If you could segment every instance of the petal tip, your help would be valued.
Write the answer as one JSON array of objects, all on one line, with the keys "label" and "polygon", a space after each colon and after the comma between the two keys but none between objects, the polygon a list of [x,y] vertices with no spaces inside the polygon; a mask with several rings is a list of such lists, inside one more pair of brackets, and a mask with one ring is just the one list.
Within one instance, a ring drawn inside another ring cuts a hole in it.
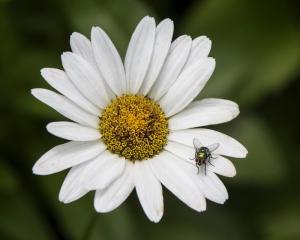
[{"label": "petal tip", "polygon": [[174,25],[173,19],[172,21],[170,18],[166,18],[160,22],[160,24],[169,25],[173,27]]},{"label": "petal tip", "polygon": [[101,28],[97,26],[92,26],[91,33],[92,36],[98,32],[99,31],[101,31]]},{"label": "petal tip", "polygon": [[82,35],[81,34],[77,32],[73,32],[70,36],[70,42],[75,40],[75,38],[82,37]]},{"label": "petal tip", "polygon": [[155,26],[155,19],[153,17],[149,16],[144,16],[146,17],[143,17],[140,21],[138,25],[142,24],[142,25],[146,24],[150,24],[153,25],[154,24]]},{"label": "petal tip", "polygon": [[227,175],[232,178],[236,176],[237,173],[235,169],[234,170],[230,175]]},{"label": "petal tip", "polygon": [[73,32],[70,36],[77,36],[75,35],[79,36],[81,36],[83,35],[77,32]]},{"label": "petal tip", "polygon": [[35,89],[31,89],[31,93],[34,97],[38,98],[38,93],[40,89],[38,88],[33,88]]},{"label": "petal tip", "polygon": [[49,68],[42,68],[41,70],[40,68],[40,73],[44,78],[44,76],[47,72],[48,70],[47,69]]},{"label": "petal tip", "polygon": [[91,31],[91,40],[92,38],[96,33],[97,35],[97,31],[98,32],[104,31],[98,26],[92,26]]},{"label": "petal tip", "polygon": [[68,51],[65,52],[64,51],[61,55],[62,60],[76,54],[73,53]]},{"label": "petal tip", "polygon": [[192,37],[188,35],[182,35],[182,39],[183,41],[192,42]]},{"label": "petal tip", "polygon": [[106,206],[105,208],[103,205],[103,203],[102,203],[98,201],[97,202],[96,195],[98,192],[99,194],[99,190],[97,190],[95,194],[94,201],[93,203],[95,211],[98,213],[106,213],[112,211],[109,209],[110,208]]},{"label": "petal tip", "polygon": [[48,123],[46,126],[47,131],[52,134],[53,131],[52,130],[55,123],[51,122],[53,123]]},{"label": "petal tip", "polygon": [[208,57],[207,60],[208,62],[214,65],[216,64],[216,62],[215,58],[211,57]]},{"label": "petal tip", "polygon": [[240,158],[246,158],[248,154],[248,150],[241,144],[240,143],[241,147],[241,154]]},{"label": "petal tip", "polygon": [[33,166],[32,170],[33,174],[38,175],[47,175],[47,174],[44,170],[43,172],[43,168],[41,168],[37,163]]},{"label": "petal tip", "polygon": [[59,193],[58,200],[63,203],[67,203],[64,201],[66,201],[66,197],[62,194],[62,189]]},{"label": "petal tip", "polygon": [[156,214],[150,217],[148,215],[149,220],[154,223],[156,223],[160,222],[161,218],[162,220],[163,213],[164,211],[162,207],[161,209],[157,209],[156,213],[154,213]]}]

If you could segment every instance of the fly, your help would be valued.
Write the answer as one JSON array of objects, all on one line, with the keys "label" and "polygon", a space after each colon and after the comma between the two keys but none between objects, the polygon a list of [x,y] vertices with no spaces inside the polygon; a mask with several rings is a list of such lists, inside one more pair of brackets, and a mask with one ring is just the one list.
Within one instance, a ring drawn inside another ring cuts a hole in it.
[{"label": "fly", "polygon": [[209,164],[213,166],[213,165],[210,161],[210,160],[215,158],[212,156],[212,152],[217,149],[220,145],[221,144],[217,143],[207,146],[208,147],[203,146],[199,140],[200,139],[194,138],[193,141],[193,143],[195,151],[195,156],[193,160],[195,160],[195,163],[198,170],[198,174],[199,174],[200,166],[204,164],[205,170],[205,176],[206,174],[206,165]]}]

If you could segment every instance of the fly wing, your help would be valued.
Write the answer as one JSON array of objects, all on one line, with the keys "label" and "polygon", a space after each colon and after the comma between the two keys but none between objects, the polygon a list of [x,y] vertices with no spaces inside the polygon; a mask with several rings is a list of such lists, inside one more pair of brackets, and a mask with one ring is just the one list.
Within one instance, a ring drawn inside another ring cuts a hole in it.
[{"label": "fly wing", "polygon": [[199,140],[200,139],[194,138],[193,140],[193,144],[196,149],[198,149],[204,146],[203,145]]},{"label": "fly wing", "polygon": [[214,151],[221,145],[219,143],[214,143],[216,144],[213,144],[207,147],[211,153],[212,152]]}]

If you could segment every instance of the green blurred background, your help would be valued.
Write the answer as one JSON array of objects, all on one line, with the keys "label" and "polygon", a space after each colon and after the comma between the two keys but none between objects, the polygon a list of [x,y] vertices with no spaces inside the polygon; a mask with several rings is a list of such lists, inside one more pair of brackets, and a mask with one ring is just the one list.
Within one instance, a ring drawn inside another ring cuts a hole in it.
[{"label": "green blurred background", "polygon": [[[0,104],[1,108],[0,131],[0,239],[8,240],[55,239],[122,239],[190,240],[199,239],[263,239],[267,240],[300,239],[300,192],[299,188],[300,152],[300,116],[299,112],[300,94],[300,1],[218,0],[203,1],[191,0],[182,1],[160,0],[64,0],[0,0]],[[48,122],[63,119],[57,113],[30,96],[30,89],[36,87],[48,87],[41,77],[39,71],[42,67],[61,67],[60,54],[69,50],[69,35],[76,30],[89,36],[92,25],[101,26],[111,37],[123,56],[131,34],[136,24],[145,15],[154,16],[157,21],[169,16],[175,23],[175,37],[185,33],[192,36],[207,35],[213,41],[213,47],[210,55],[216,58],[217,64],[215,73],[199,97],[218,97],[231,99],[240,103],[241,115],[233,121],[214,128],[233,136],[244,144],[250,152],[245,160],[233,159],[238,175],[232,179],[223,179],[231,196],[224,206],[209,202],[207,211],[200,214],[188,208],[165,189],[165,215],[159,224],[153,224],[144,215],[135,193],[119,208],[110,214],[95,214],[91,193],[76,202],[66,205],[58,202],[58,193],[66,172],[43,177],[33,175],[31,169],[35,161],[47,150],[63,141],[47,133],[45,127]]]}]

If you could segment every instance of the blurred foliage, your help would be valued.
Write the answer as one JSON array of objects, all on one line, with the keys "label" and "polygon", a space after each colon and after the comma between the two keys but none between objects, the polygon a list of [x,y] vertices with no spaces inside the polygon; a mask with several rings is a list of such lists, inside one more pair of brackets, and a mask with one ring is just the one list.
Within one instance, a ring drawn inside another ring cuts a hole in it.
[{"label": "blurred foliage", "polygon": [[[298,1],[218,0],[202,1],[190,0],[184,1],[160,0],[49,0],[45,1],[29,0],[0,0],[0,90],[0,105],[1,109],[0,134],[0,239],[24,240],[35,239],[83,239],[87,240],[102,239],[187,239],[264,239],[269,240],[300,239],[299,181],[298,176],[300,168],[299,154],[300,134],[298,106],[300,102],[300,24],[299,5]],[[211,55],[217,59],[216,72],[199,98],[208,96],[232,99],[241,105],[241,116],[232,122],[214,127],[240,140],[250,150],[246,160],[233,160],[237,169],[237,176],[233,179],[223,179],[230,193],[230,198],[224,206],[208,202],[208,211],[199,214],[186,207],[166,190],[164,191],[165,205],[165,215],[159,224],[152,224],[146,219],[134,193],[128,201],[110,214],[95,214],[92,193],[73,203],[65,205],[58,201],[58,193],[66,172],[44,177],[32,175],[31,170],[33,164],[42,153],[62,141],[45,133],[45,123],[63,118],[31,97],[30,89],[34,87],[48,87],[38,73],[42,67],[61,67],[60,54],[64,51],[69,51],[69,35],[75,31],[82,32],[88,37],[92,26],[101,26],[111,37],[123,57],[131,34],[136,24],[143,15],[154,15],[157,20],[169,17],[175,21],[175,37],[184,34],[209,36],[213,43]]]},{"label": "blurred foliage", "polygon": [[208,35],[213,41],[213,49],[212,54],[217,60],[217,69],[206,90],[206,95],[209,96],[213,95],[225,97],[229,97],[233,95],[241,103],[253,104],[258,101],[266,94],[281,89],[297,72],[299,67],[300,51],[300,37],[299,26],[291,14],[291,6],[282,1],[271,1],[223,0],[213,0],[197,4],[186,13],[186,17],[183,24],[183,29],[187,32],[195,36],[199,35],[200,33]]},{"label": "blurred foliage", "polygon": [[285,154],[274,134],[268,125],[260,119],[256,117],[257,118],[250,116],[239,119],[235,130],[236,136],[240,141],[244,143],[250,153],[245,162],[238,165],[237,170],[238,174],[237,179],[232,183],[239,184],[247,184],[263,185],[272,184],[276,185],[282,181],[287,174],[286,164],[281,160],[285,158]]},{"label": "blurred foliage", "polygon": [[277,240],[286,239],[290,240],[294,239],[298,239],[300,235],[300,231],[299,226],[300,218],[299,198],[290,200],[288,202],[281,204],[280,208],[269,216],[266,216],[266,224],[262,230],[264,233],[267,239]]}]

